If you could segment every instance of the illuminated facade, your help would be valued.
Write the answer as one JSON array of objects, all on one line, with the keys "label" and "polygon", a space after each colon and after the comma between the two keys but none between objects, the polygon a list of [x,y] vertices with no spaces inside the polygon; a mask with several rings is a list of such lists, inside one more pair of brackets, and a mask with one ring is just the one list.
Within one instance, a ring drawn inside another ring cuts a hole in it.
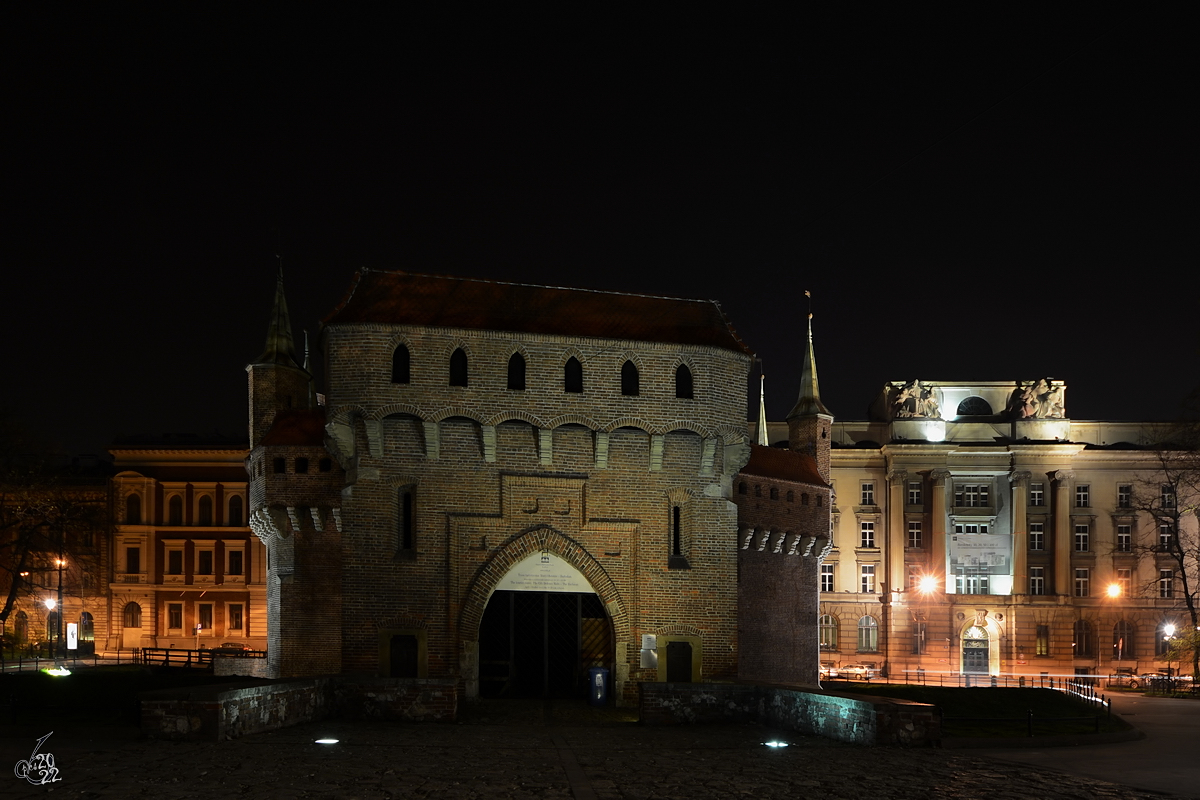
[{"label": "illuminated facade", "polygon": [[[828,541],[828,485],[818,470],[820,446],[753,457],[743,410],[751,355],[713,302],[363,270],[342,303],[324,320],[320,339],[324,378],[320,395],[294,350],[280,278],[266,350],[250,366],[250,525],[269,550],[269,661],[273,675],[351,673],[421,679],[457,679],[467,697],[578,693],[591,667],[607,668],[618,703],[636,703],[638,681],[731,679],[739,675],[739,641],[755,654],[752,672],[760,680],[815,680],[814,590],[801,597],[791,587],[816,585],[816,562]],[[787,615],[790,624],[739,630],[739,589],[756,613]],[[799,414],[796,437],[810,436],[820,426]],[[784,640],[793,640],[796,657],[778,658]],[[749,463],[737,501],[734,482]],[[821,440],[828,453],[828,420]]]},{"label": "illuminated facade", "polygon": [[[1140,672],[1165,666],[1163,627],[1182,618],[1172,564],[1157,547],[1160,530],[1144,504],[1157,490],[1152,424],[1074,421],[1067,418],[1063,383],[1045,380],[1028,383],[950,383],[894,382],[885,386],[866,421],[833,424],[832,477],[836,496],[833,517],[833,548],[822,564],[819,624],[823,662],[835,665],[871,661],[894,676],[941,673],[986,675],[1107,674],[1119,669]],[[771,440],[784,439],[785,425],[768,424]]]}]

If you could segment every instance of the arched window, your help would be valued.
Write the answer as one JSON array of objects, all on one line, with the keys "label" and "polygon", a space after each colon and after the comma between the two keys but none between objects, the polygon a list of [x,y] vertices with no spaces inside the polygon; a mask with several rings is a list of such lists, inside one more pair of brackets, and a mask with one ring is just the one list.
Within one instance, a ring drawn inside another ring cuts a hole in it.
[{"label": "arched window", "polygon": [[969,396],[960,402],[956,410],[957,416],[990,416],[994,413],[989,403],[981,397],[975,396]]},{"label": "arched window", "polygon": [[139,494],[130,494],[126,499],[126,524],[135,525],[141,524],[141,499]]},{"label": "arched window", "polygon": [[398,499],[397,542],[398,550],[409,551],[414,550],[414,521],[413,486],[408,486],[398,489]]},{"label": "arched window", "polygon": [[526,387],[526,363],[524,357],[519,353],[513,353],[510,357],[508,364],[507,381],[507,389],[515,391],[524,391]]},{"label": "arched window", "polygon": [[177,495],[173,495],[168,502],[168,524],[176,526],[183,524],[183,501],[181,496]]},{"label": "arched window", "polygon": [[779,492],[777,487],[770,487],[770,499],[775,500],[779,500]]},{"label": "arched window", "polygon": [[693,388],[693,378],[690,370],[685,364],[681,364],[676,368],[675,379],[675,392],[676,398],[683,399],[693,399],[694,395]]},{"label": "arched window", "polygon": [[801,493],[801,501],[802,505],[809,505],[809,496],[805,493]]},{"label": "arched window", "polygon": [[738,490],[739,494],[746,495],[748,490],[747,484],[743,481],[744,482],[739,482],[738,486]]},{"label": "arched window", "polygon": [[786,495],[786,502],[794,502],[794,492],[791,490],[789,490]]},{"label": "arched window", "polygon": [[123,609],[123,626],[126,628],[141,628],[141,607],[135,602],[128,602]]},{"label": "arched window", "polygon": [[858,622],[858,637],[857,650],[860,652],[875,652],[878,648],[878,624],[874,617],[868,615],[860,618]]},{"label": "arched window", "polygon": [[816,498],[816,506],[818,507],[822,507],[823,503],[823,499],[821,495],[817,495]]},{"label": "arched window", "polygon": [[621,391],[622,395],[631,396],[635,396],[639,395],[639,374],[636,365],[631,361],[627,361],[622,365],[621,372]]},{"label": "arched window", "polygon": [[243,524],[243,498],[239,495],[235,495],[230,498],[227,524],[231,527],[241,527]]},{"label": "arched window", "polygon": [[468,386],[468,362],[466,354],[461,348],[457,348],[451,355],[449,367],[449,385],[465,387]]},{"label": "arched window", "polygon": [[581,362],[574,357],[569,358],[564,366],[564,392],[569,393],[583,393],[583,375]]},{"label": "arched window", "polygon": [[1091,624],[1087,621],[1082,619],[1075,622],[1073,628],[1073,639],[1074,655],[1077,657],[1089,657],[1094,655],[1094,640],[1095,638]]},{"label": "arched window", "polygon": [[818,625],[819,631],[819,645],[821,650],[836,650],[838,646],[838,624],[836,618],[831,615],[823,615],[819,617]]},{"label": "arched window", "polygon": [[211,526],[213,523],[213,502],[210,496],[205,495],[200,498],[198,502],[198,519],[197,524],[201,526]]},{"label": "arched window", "polygon": [[393,353],[392,362],[392,370],[391,383],[406,384],[410,382],[410,356],[407,347],[403,344],[398,344]]},{"label": "arched window", "polygon": [[754,488],[754,493],[756,497],[761,497],[762,493],[761,486],[756,484]]},{"label": "arched window", "polygon": [[670,556],[682,556],[681,508],[678,506],[672,506],[672,522],[670,546]]},{"label": "arched window", "polygon": [[1113,660],[1119,660],[1136,658],[1136,629],[1132,622],[1121,620],[1116,623],[1113,630]]}]

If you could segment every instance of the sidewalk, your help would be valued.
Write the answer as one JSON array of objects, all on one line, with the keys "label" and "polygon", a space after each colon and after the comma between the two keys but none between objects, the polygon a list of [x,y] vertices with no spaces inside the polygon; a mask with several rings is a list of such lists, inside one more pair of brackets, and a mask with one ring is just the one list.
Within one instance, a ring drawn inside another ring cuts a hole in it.
[{"label": "sidewalk", "polygon": [[[332,722],[314,723],[213,745],[120,739],[102,730],[55,733],[42,748],[53,755],[62,780],[53,784],[54,797],[100,797],[211,798],[240,795],[291,798],[574,798],[578,800],[629,798],[811,797],[934,800],[965,797],[1016,800],[1092,797],[1125,800],[1168,796],[1012,763],[936,749],[907,750],[851,746],[751,725],[721,725],[657,728],[632,723],[627,709],[590,709],[581,703],[490,702],[471,708],[458,725]],[[11,775],[9,764],[27,758],[38,737],[32,720],[16,738],[7,730],[1,740],[0,797],[43,796],[49,786],[31,786]],[[341,740],[335,746],[314,743],[323,736]],[[786,741],[789,747],[767,747],[764,741]]]}]

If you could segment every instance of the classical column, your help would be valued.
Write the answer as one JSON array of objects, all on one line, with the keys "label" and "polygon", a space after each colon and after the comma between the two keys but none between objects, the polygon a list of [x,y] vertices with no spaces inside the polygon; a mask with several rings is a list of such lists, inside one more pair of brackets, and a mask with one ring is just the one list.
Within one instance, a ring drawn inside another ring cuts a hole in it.
[{"label": "classical column", "polygon": [[1055,580],[1054,593],[1058,595],[1072,595],[1071,568],[1071,554],[1072,536],[1070,512],[1070,501],[1071,483],[1076,476],[1073,472],[1061,470],[1054,473],[1055,487],[1054,504],[1054,576]]},{"label": "classical column", "polygon": [[1013,575],[1013,595],[1028,595],[1028,577],[1027,560],[1028,552],[1027,521],[1028,489],[1031,476],[1030,471],[1019,471],[1009,475],[1012,487]]},{"label": "classical column", "polygon": [[942,591],[946,593],[954,577],[948,574],[946,560],[946,522],[947,518],[946,485],[951,473],[947,470],[933,470],[930,474],[930,479],[932,498],[932,506],[930,526],[930,548],[931,567],[935,575],[940,576],[942,583]]},{"label": "classical column", "polygon": [[893,470],[887,477],[889,489],[886,539],[887,589],[892,592],[905,591],[907,587],[907,578],[905,564],[906,532],[904,523],[905,493],[908,473],[903,470]]}]

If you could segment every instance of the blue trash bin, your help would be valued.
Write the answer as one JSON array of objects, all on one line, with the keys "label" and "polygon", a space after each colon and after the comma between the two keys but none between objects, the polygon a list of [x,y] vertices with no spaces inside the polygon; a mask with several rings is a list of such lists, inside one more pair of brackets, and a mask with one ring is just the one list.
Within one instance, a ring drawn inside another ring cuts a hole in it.
[{"label": "blue trash bin", "polygon": [[606,705],[607,701],[607,685],[609,670],[604,668],[589,668],[589,703],[594,706],[601,707]]}]

